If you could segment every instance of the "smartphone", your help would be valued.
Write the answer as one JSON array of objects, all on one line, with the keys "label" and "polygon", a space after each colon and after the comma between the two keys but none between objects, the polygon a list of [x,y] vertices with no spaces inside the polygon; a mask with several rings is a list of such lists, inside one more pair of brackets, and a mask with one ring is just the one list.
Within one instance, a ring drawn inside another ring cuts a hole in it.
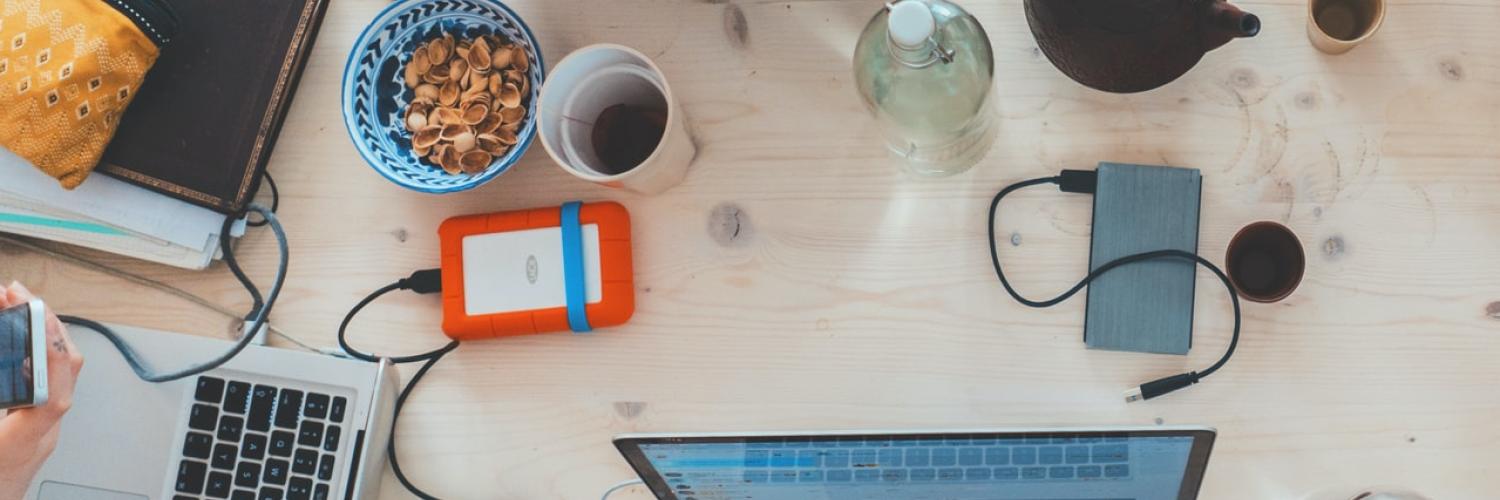
[{"label": "smartphone", "polygon": [[48,399],[46,352],[45,308],[42,301],[35,300],[0,310],[0,409],[8,409],[43,405]]}]

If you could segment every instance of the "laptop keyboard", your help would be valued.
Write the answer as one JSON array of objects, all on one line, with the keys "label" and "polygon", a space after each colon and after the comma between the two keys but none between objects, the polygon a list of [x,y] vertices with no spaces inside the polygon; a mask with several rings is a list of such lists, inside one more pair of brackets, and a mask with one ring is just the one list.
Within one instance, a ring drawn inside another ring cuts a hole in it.
[{"label": "laptop keyboard", "polygon": [[348,403],[344,397],[207,376],[199,376],[188,420],[189,429],[182,443],[182,458],[177,469],[174,500],[226,499],[237,500],[326,500],[331,498],[336,456],[342,441],[342,427]]},{"label": "laptop keyboard", "polygon": [[743,481],[747,483],[956,482],[962,481],[1109,480],[1130,478],[1130,451],[1125,438],[1099,437],[1036,437],[1023,439],[965,438],[903,439],[843,439],[821,441],[797,440],[747,443],[743,459]]}]

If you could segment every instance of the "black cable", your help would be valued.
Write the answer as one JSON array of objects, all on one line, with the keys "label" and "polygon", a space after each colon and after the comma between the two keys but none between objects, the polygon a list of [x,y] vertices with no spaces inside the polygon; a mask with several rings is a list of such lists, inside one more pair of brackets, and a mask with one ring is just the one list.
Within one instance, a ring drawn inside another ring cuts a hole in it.
[{"label": "black cable", "polygon": [[[270,172],[267,170],[264,174],[264,179],[271,189],[272,198],[270,210],[273,212],[279,211],[279,190]],[[261,220],[246,222],[249,227],[260,227],[265,225],[269,222],[263,218]]]},{"label": "black cable", "polygon": [[403,408],[410,394],[430,369],[445,356],[459,345],[459,341],[453,341],[441,348],[419,356],[426,356],[426,360],[403,389],[399,395],[395,405],[387,451],[388,460],[397,479],[412,494],[424,500],[439,500],[434,496],[427,493],[419,488],[408,479],[401,468],[397,454],[396,427]]},{"label": "black cable", "polygon": [[285,281],[289,259],[289,248],[285,232],[271,210],[259,205],[252,204],[250,210],[260,213],[269,222],[278,242],[279,256],[278,271],[268,294],[264,301],[255,284],[246,277],[236,261],[232,247],[228,243],[227,230],[231,222],[226,218],[225,231],[220,235],[224,260],[235,276],[251,295],[255,303],[251,313],[245,317],[250,326],[232,348],[212,360],[174,372],[157,373],[149,365],[133,348],[109,328],[95,321],[75,316],[60,315],[59,319],[63,322],[93,330],[106,338],[119,350],[129,366],[142,380],[155,383],[172,381],[200,374],[222,366],[245,349],[253,340],[265,323]]},{"label": "black cable", "polygon": [[[387,451],[388,459],[399,482],[411,493],[424,500],[437,500],[437,497],[427,493],[416,486],[406,477],[399,464],[396,449],[396,426],[408,396],[432,366],[449,353],[458,347],[459,342],[455,340],[438,349],[415,355],[385,358],[396,364],[416,362],[423,362],[422,366],[402,390],[396,401]],[[356,350],[347,341],[347,328],[356,314],[376,299],[394,290],[410,290],[420,294],[427,294],[441,291],[441,269],[430,269],[414,272],[411,276],[384,286],[369,294],[354,306],[346,315],[339,328],[337,338],[340,346],[350,357],[371,362],[378,362],[383,358]]]},{"label": "black cable", "polygon": [[[338,328],[337,339],[340,346],[350,357],[370,362],[377,362],[382,358],[376,355],[363,352],[352,347],[347,340],[347,328],[357,313],[376,299],[392,291],[402,289],[409,289],[421,294],[432,293],[441,290],[440,271],[436,269],[415,272],[412,276],[384,286],[369,294],[353,307],[346,315]],[[416,355],[389,358],[392,362],[397,364],[424,361],[442,349]]]},{"label": "black cable", "polygon": [[1229,278],[1219,267],[1197,254],[1175,249],[1156,250],[1134,254],[1112,260],[1091,271],[1081,280],[1060,295],[1047,300],[1037,301],[1021,296],[1012,286],[1004,275],[998,256],[995,225],[999,203],[1004,196],[1018,189],[1039,184],[1057,183],[1064,191],[1093,193],[1093,177],[1086,175],[1081,176],[1075,171],[1065,171],[1063,175],[1021,181],[1006,187],[996,194],[989,207],[988,220],[988,238],[993,267],[1003,287],[1016,301],[1033,308],[1043,308],[1055,305],[1073,296],[1092,281],[1110,270],[1132,263],[1161,258],[1182,258],[1206,267],[1218,277],[1228,291],[1231,299],[1234,320],[1231,340],[1223,356],[1208,368],[1197,372],[1189,372],[1151,381],[1131,391],[1127,396],[1127,401],[1150,399],[1193,384],[1222,368],[1233,355],[1239,339],[1241,324],[1241,313],[1238,294]]}]

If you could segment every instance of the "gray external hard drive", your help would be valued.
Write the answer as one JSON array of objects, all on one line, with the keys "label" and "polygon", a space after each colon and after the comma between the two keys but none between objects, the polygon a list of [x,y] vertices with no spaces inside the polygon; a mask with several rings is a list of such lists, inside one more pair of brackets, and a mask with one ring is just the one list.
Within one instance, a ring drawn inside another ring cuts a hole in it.
[{"label": "gray external hard drive", "polygon": [[[1175,249],[1197,253],[1202,174],[1196,169],[1101,162],[1098,167],[1093,212],[1090,271],[1111,260],[1136,253],[1164,249]],[[1088,348],[1184,355],[1191,346],[1196,264],[1185,259],[1163,258],[1124,265],[1100,276],[1088,286],[1084,337]]]}]

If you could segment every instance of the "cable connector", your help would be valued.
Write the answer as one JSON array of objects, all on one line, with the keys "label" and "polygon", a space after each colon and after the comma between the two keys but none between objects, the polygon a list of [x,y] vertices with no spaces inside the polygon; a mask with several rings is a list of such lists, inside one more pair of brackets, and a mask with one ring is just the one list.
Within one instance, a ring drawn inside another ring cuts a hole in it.
[{"label": "cable connector", "polygon": [[442,291],[441,269],[428,269],[415,272],[408,277],[401,280],[397,283],[399,289],[410,290],[419,294],[428,294]]},{"label": "cable connector", "polygon": [[1062,170],[1058,178],[1058,182],[1059,190],[1063,192],[1086,194],[1094,194],[1096,190],[1097,180],[1097,171],[1091,170]]},{"label": "cable connector", "polygon": [[1192,385],[1198,382],[1200,378],[1198,372],[1190,372],[1153,380],[1125,392],[1125,399],[1127,403],[1152,399]]}]

